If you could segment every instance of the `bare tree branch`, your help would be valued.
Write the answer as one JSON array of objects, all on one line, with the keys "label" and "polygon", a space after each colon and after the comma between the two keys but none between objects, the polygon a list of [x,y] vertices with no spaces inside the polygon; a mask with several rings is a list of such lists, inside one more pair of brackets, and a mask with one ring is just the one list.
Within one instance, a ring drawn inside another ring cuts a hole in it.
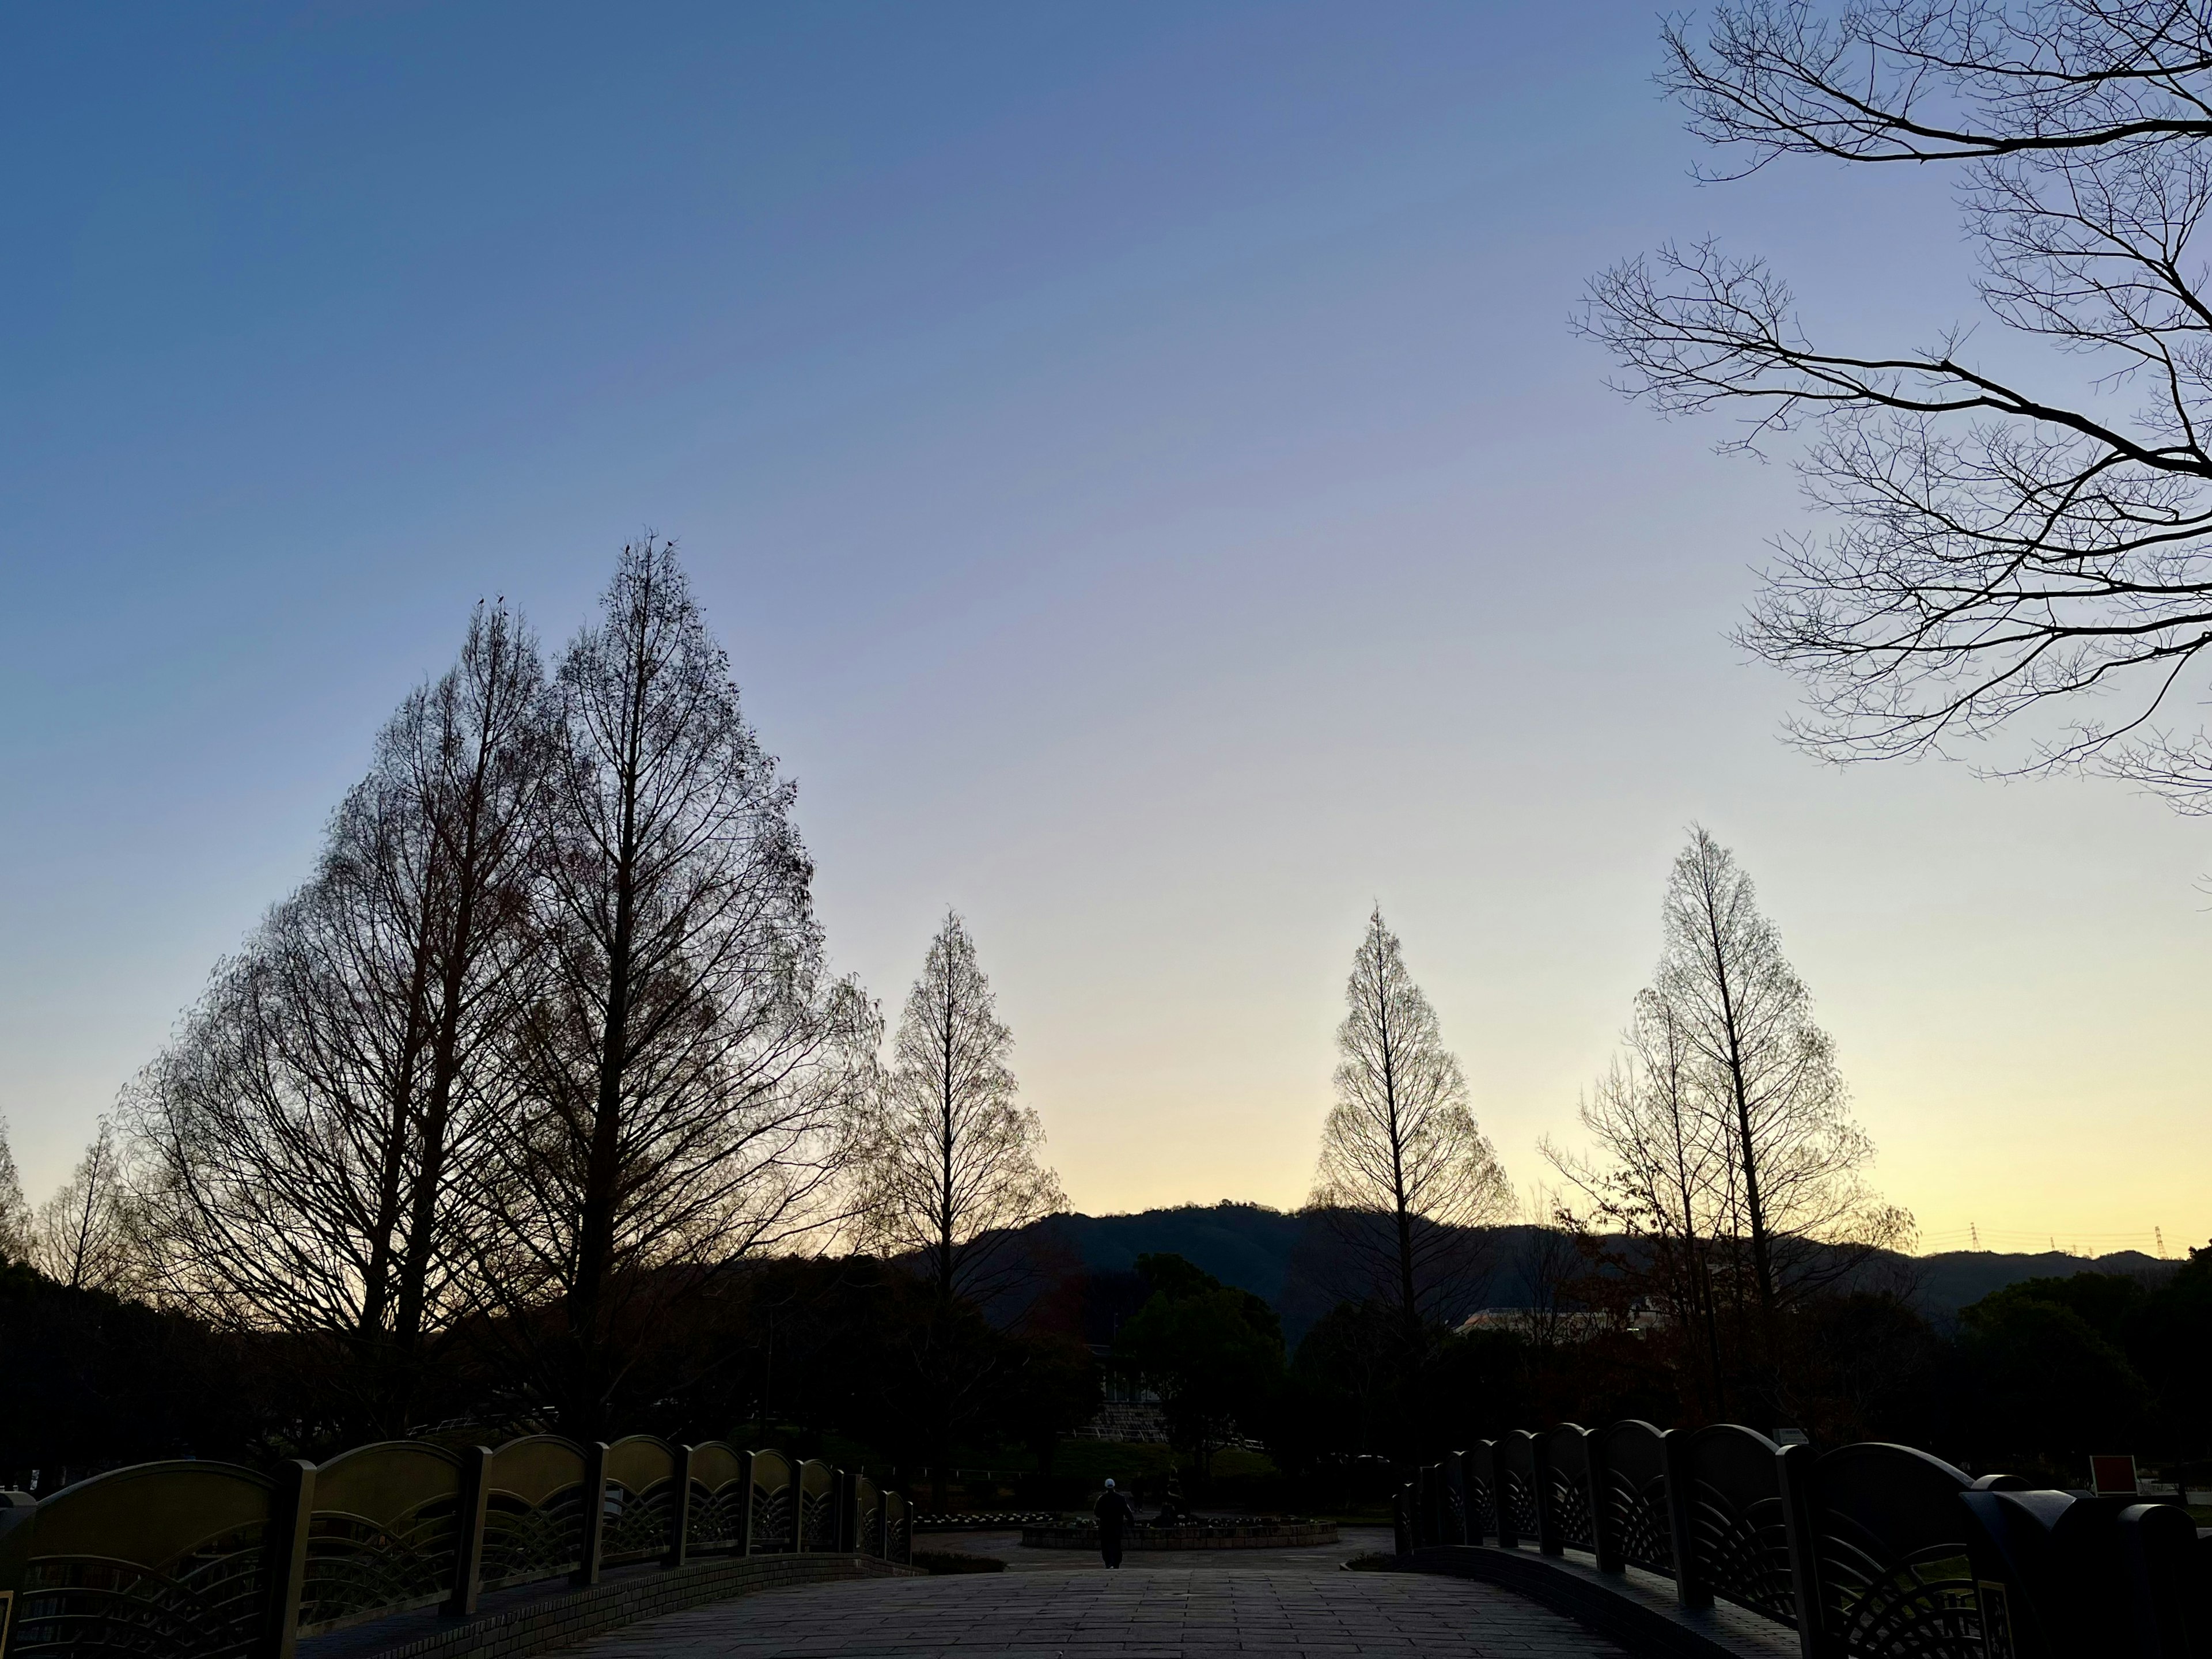
[{"label": "bare tree branch", "polygon": [[2024,747],[1986,764],[2005,773],[2089,767],[2146,784],[2191,812],[2212,801],[2212,743],[2188,708],[2205,689],[2198,657],[2212,642],[2212,458],[2203,441],[2212,338],[2201,242],[2212,185],[2212,24],[2198,8],[2147,0],[1878,0],[1827,15],[1808,4],[1760,0],[1717,11],[1702,38],[1669,23],[1664,83],[1686,102],[1693,132],[1749,157],[1741,172],[1791,155],[1959,164],[1960,210],[1981,260],[1984,302],[2006,331],[2083,362],[2051,392],[1978,364],[1956,326],[1920,349],[1851,351],[1815,344],[1786,285],[1761,263],[1701,243],[1627,261],[1595,281],[1579,326],[1621,362],[1618,388],[1669,415],[1741,408],[1744,421],[1726,447],[1756,452],[1792,433],[1808,500],[1839,526],[1825,539],[1782,542],[1740,642],[1802,678],[1808,705],[1791,735],[1812,751],[1838,760],[1902,757],[1985,745],[2029,715]]}]

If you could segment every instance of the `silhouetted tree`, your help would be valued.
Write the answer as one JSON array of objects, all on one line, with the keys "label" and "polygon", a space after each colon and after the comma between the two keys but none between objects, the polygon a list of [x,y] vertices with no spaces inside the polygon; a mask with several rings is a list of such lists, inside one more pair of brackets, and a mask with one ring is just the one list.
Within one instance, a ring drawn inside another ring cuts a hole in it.
[{"label": "silhouetted tree", "polygon": [[547,742],[544,678],[531,636],[500,607],[478,607],[456,667],[408,698],[380,734],[370,773],[337,809],[313,880],[275,910],[236,958],[224,965],[167,1051],[139,1081],[130,1112],[138,1189],[161,1292],[210,1319],[240,1328],[321,1333],[336,1340],[331,1376],[380,1432],[405,1427],[426,1342],[473,1304],[465,1242],[478,1228],[456,1167],[481,1167],[487,1126],[512,1117],[513,1083],[501,1051],[538,960],[529,926],[531,855],[543,816]]},{"label": "silhouetted tree", "polygon": [[94,1139],[70,1179],[41,1206],[32,1226],[28,1257],[31,1266],[55,1282],[73,1290],[94,1290],[127,1295],[141,1288],[143,1279],[142,1229],[129,1191],[111,1126],[103,1119]]},{"label": "silhouetted tree", "polygon": [[0,1119],[0,1267],[23,1259],[28,1249],[29,1219],[18,1172],[9,1145],[4,1119]]},{"label": "silhouetted tree", "polygon": [[1428,1322],[1457,1310],[1478,1267],[1482,1231],[1510,1214],[1515,1199],[1501,1164],[1468,1107],[1466,1085],[1458,1060],[1442,1043],[1435,1012],[1404,965],[1401,944],[1376,909],[1371,916],[1346,988],[1348,1013],[1338,1033],[1337,1102],[1327,1120],[1311,1203],[1331,1217],[1346,1255],[1370,1291],[1395,1307],[1404,1341],[1414,1348]]},{"label": "silhouetted tree", "polygon": [[515,1027],[513,1049],[525,1093],[471,1188],[485,1219],[474,1233],[481,1279],[507,1316],[495,1328],[530,1383],[557,1403],[567,1433],[600,1434],[648,1332],[707,1273],[818,1224],[875,1026],[866,1000],[826,969],[809,891],[812,870],[791,819],[793,793],[744,717],[725,653],[706,629],[671,544],[649,538],[624,549],[599,623],[578,635],[559,664],[550,805],[538,868],[545,991]]},{"label": "silhouetted tree", "polygon": [[1662,908],[1663,948],[1654,990],[1695,1064],[1698,1096],[1727,1152],[1726,1233],[1747,1245],[1749,1291],[1771,1355],[1776,1314],[1785,1303],[1843,1276],[1868,1251],[1908,1239],[1910,1218],[1877,1200],[1863,1181],[1874,1147],[1850,1116],[1831,1038],[1813,1021],[1809,993],[1782,953],[1778,931],[1757,907],[1754,887],[1731,855],[1700,827],[1674,863]]},{"label": "silhouetted tree", "polygon": [[864,1153],[862,1216],[866,1237],[883,1255],[917,1256],[941,1299],[986,1297],[1023,1264],[1011,1247],[1012,1232],[1066,1207],[1057,1177],[1036,1156],[1044,1136],[1036,1112],[1018,1104],[1016,1079],[1005,1061],[1013,1035],[996,1015],[995,999],[962,918],[949,912],[928,951],[922,974],[909,992]]},{"label": "silhouetted tree", "polygon": [[1665,84],[1688,106],[1691,131],[1731,155],[1717,176],[1740,177],[1794,156],[1960,167],[1960,204],[1987,309],[2017,342],[2045,341],[2072,359],[2056,382],[1998,337],[1977,350],[1968,327],[1942,325],[1927,345],[1827,345],[1801,319],[1792,290],[1765,263],[1702,242],[1627,261],[1596,280],[1583,326],[1624,365],[1621,389],[1665,413],[1740,410],[1739,449],[1806,430],[1800,465],[1812,504],[1841,520],[1831,539],[1785,544],[1741,638],[1753,650],[1803,678],[1811,706],[1796,736],[1832,758],[1911,756],[1982,738],[2035,708],[2031,744],[2007,764],[2027,771],[2088,765],[2148,784],[2188,811],[2208,810],[2212,743],[2186,708],[2203,695],[2197,658],[2212,641],[2212,309],[2198,246],[2212,196],[2212,13],[2162,0],[1882,0],[1836,6],[1752,0],[1667,26]]},{"label": "silhouetted tree", "polygon": [[1581,1103],[1579,1120],[1595,1144],[1595,1155],[1568,1152],[1546,1141],[1544,1154],[1593,1206],[1592,1226],[1642,1247],[1632,1266],[1613,1260],[1643,1282],[1697,1361],[1700,1394],[1709,1416],[1721,1416],[1726,1399],[1715,1253],[1731,1224],[1731,1137],[1703,1081],[1704,1070],[1673,1004],[1648,988],[1638,994],[1622,1054]]}]

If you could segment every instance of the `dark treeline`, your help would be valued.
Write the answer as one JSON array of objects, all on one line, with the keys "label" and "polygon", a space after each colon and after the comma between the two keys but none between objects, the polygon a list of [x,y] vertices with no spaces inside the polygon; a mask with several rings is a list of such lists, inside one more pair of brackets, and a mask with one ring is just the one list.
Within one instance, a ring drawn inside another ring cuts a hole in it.
[{"label": "dark treeline", "polygon": [[[1072,1455],[1069,1437],[1095,1416],[1110,1370],[1145,1379],[1199,1501],[1335,1509],[1376,1498],[1391,1469],[1519,1426],[1639,1416],[1664,1426],[1699,1424],[1708,1366],[1698,1331],[1653,1316],[1649,1262],[1622,1242],[1523,1227],[1496,1242],[1496,1279],[1534,1287],[1537,1300],[1432,1330],[1409,1364],[1397,1309],[1376,1299],[1336,1304],[1290,1345],[1275,1307],[1172,1255],[1139,1255],[1134,1272],[1083,1269],[1045,1226],[1012,1238],[1004,1253],[1028,1287],[984,1309],[965,1297],[945,1300],[920,1262],[852,1255],[774,1257],[738,1264],[688,1291],[682,1311],[630,1358],[636,1393],[618,1429],[775,1443],[875,1466],[930,1505],[962,1500],[944,1470],[994,1466],[1025,1503],[1076,1503],[1106,1449]],[[1916,1309],[1911,1279],[1887,1270],[1802,1299],[1781,1322],[1783,1419],[1825,1445],[1873,1437],[1927,1447],[1977,1472],[1996,1468],[2078,1485],[2088,1452],[2121,1450],[2212,1478],[2200,1382],[2212,1359],[2212,1249],[2158,1273],[2091,1273],[2019,1281],[1939,1322]],[[0,1483],[180,1454],[258,1461],[295,1452],[324,1455],[351,1437],[352,1391],[334,1383],[319,1336],[218,1328],[176,1308],[60,1285],[21,1264],[0,1271],[0,1343],[38,1362],[0,1370]],[[426,1382],[420,1431],[471,1439],[558,1425],[501,1364],[507,1344],[450,1341]],[[1334,1234],[1322,1217],[1304,1223],[1320,1249]],[[1237,1446],[1265,1451],[1267,1464],[1219,1455]]]}]

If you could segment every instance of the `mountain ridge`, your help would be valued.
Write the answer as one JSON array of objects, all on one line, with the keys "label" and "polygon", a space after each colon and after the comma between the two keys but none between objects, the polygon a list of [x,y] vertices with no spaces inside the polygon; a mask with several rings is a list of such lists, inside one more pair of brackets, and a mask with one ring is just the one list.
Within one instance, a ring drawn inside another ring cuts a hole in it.
[{"label": "mountain ridge", "polygon": [[[1106,1215],[1063,1212],[1023,1231],[1065,1260],[1070,1255],[1091,1273],[1131,1273],[1139,1255],[1168,1252],[1182,1256],[1225,1284],[1251,1291],[1276,1309],[1293,1344],[1334,1301],[1311,1272],[1312,1223],[1307,1216],[1252,1202],[1226,1200],[1210,1205],[1182,1205]],[[1939,1326],[1950,1324],[1960,1309],[2021,1280],[2089,1272],[2148,1278],[2171,1271],[2180,1264],[2129,1250],[2089,1258],[2054,1251],[2017,1253],[1969,1250],[1915,1255],[1879,1251],[1872,1264],[1893,1281],[1909,1284],[1908,1300]],[[1494,1307],[1528,1306],[1529,1295],[1524,1267],[1532,1238],[1550,1230],[1523,1224],[1499,1229],[1498,1261],[1486,1300]]]}]

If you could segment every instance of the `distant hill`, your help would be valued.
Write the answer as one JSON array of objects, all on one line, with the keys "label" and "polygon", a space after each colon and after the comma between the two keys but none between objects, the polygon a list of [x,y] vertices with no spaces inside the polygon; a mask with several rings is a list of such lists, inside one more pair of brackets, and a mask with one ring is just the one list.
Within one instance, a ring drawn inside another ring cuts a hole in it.
[{"label": "distant hill", "polygon": [[1949,1252],[1908,1259],[1921,1278],[1918,1301],[1924,1312],[1940,1320],[2003,1287],[2028,1279],[2067,1277],[2078,1273],[2099,1273],[2153,1279],[2171,1272],[2179,1264],[2129,1250],[2088,1259],[2060,1252],[2007,1254],[1983,1251]]},{"label": "distant hill", "polygon": [[[1261,1296],[1282,1316],[1286,1338],[1294,1344],[1335,1299],[1315,1273],[1325,1245],[1305,1218],[1255,1204],[1226,1201],[1214,1205],[1179,1206],[1118,1215],[1064,1214],[1038,1224],[1030,1231],[1063,1261],[1072,1255],[1091,1273],[1128,1274],[1139,1254],[1176,1253],[1224,1282]],[[2090,1259],[2057,1252],[2030,1254],[1954,1251],[1920,1257],[1885,1256],[1881,1265],[1892,1283],[1901,1274],[1917,1285],[1913,1299],[1929,1319],[1947,1326],[1960,1309],[2021,1279],[2095,1272],[2153,1278],[2175,1266],[2130,1250]],[[1493,1306],[1525,1306],[1528,1297],[1521,1270],[1536,1229],[1516,1226],[1500,1231],[1496,1270],[1486,1300]]]}]

